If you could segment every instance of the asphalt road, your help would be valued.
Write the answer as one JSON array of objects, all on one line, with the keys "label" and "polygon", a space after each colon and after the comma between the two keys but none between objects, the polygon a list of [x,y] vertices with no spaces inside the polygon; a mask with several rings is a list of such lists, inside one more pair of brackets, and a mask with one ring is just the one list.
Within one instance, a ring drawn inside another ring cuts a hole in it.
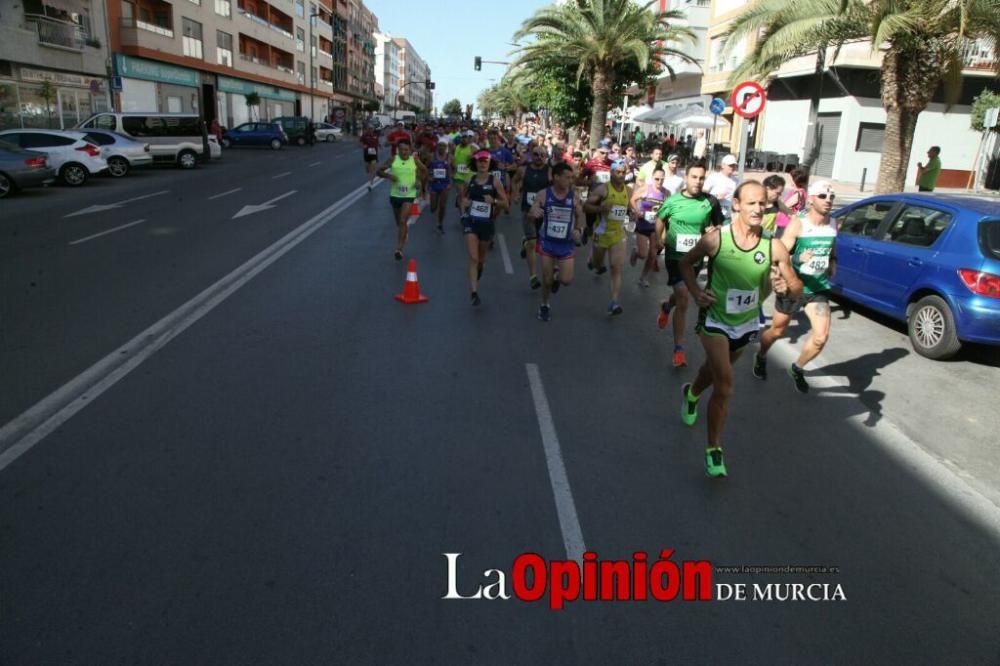
[{"label": "asphalt road", "polygon": [[[757,383],[743,359],[725,437],[730,478],[712,483],[702,475],[703,422],[688,430],[678,419],[680,386],[695,370],[669,368],[670,340],[652,324],[664,285],[640,291],[630,270],[620,318],[606,318],[606,278],[585,273],[554,298],[553,321],[542,325],[516,253],[517,218],[499,220],[501,238],[486,268],[478,311],[468,306],[462,238],[452,217],[442,238],[425,219],[414,227],[410,247],[429,304],[403,307],[392,299],[402,288],[406,267],[392,259],[393,233],[384,185],[352,203],[229,296],[175,328],[177,337],[87,398],[82,408],[0,471],[0,656],[9,664],[652,663],[998,663],[1000,513],[973,453],[997,426],[989,399],[962,403],[998,377],[994,356],[975,351],[952,364],[931,364],[908,352],[897,330],[856,311],[835,321],[830,347],[810,375],[817,390],[800,397],[776,368],[767,384]],[[43,192],[3,210],[2,422],[7,422],[363,183],[355,147],[336,145],[277,153],[228,151],[225,162],[187,173],[156,171],[89,191]],[[553,612],[543,602],[447,600],[447,553],[459,553],[458,590],[471,595],[488,568],[510,572],[513,558],[526,551],[561,560],[578,545],[613,560],[673,548],[676,560],[709,560],[715,565],[822,565],[839,567],[837,574],[714,574],[714,583],[824,583],[842,586],[847,601],[577,602]],[[65,217],[77,210],[168,190],[105,212]],[[233,220],[244,205],[267,201],[295,189],[272,208]],[[146,222],[74,246],[71,242],[139,219]],[[691,339],[692,366],[703,357]],[[791,353],[782,342],[773,362]],[[504,246],[515,273],[505,271]]]}]

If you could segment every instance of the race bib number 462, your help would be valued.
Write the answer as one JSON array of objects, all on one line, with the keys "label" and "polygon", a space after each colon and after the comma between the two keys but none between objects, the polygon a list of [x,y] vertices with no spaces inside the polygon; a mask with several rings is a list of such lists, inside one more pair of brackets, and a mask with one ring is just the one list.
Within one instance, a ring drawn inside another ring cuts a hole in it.
[{"label": "race bib number 462", "polygon": [[491,212],[491,204],[485,202],[473,201],[470,207],[470,216],[477,219],[489,219]]}]

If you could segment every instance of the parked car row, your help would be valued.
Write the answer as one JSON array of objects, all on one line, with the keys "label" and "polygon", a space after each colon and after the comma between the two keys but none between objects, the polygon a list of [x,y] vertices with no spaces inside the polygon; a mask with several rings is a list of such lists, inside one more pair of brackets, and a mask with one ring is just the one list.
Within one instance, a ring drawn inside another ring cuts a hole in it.
[{"label": "parked car row", "polygon": [[243,123],[222,133],[221,142],[224,147],[228,148],[236,146],[269,146],[276,151],[291,143],[301,146],[317,141],[332,142],[338,140],[342,133],[341,128],[325,123],[313,123],[310,134],[310,119],[301,116],[277,117],[272,120]]},{"label": "parked car row", "polygon": [[215,137],[205,134],[197,114],[183,114],[102,112],[92,116],[72,130],[61,130],[26,128],[0,131],[0,199],[18,189],[47,184],[57,180],[74,187],[84,185],[91,176],[104,173],[117,178],[126,176],[133,168],[159,162],[172,163],[183,169],[195,168],[208,145],[210,158],[221,158],[221,148]]}]

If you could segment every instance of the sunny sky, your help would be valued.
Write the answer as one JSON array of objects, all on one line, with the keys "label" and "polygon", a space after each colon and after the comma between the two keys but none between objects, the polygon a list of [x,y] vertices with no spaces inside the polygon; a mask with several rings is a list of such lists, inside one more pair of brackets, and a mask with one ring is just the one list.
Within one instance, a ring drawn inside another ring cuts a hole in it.
[{"label": "sunny sky", "polygon": [[378,16],[380,30],[401,37],[406,37],[429,66],[436,86],[433,104],[439,108],[448,100],[458,98],[463,105],[474,103],[480,92],[502,77],[506,68],[502,65],[484,64],[480,72],[474,71],[474,57],[478,55],[485,60],[509,61],[513,50],[512,37],[523,21],[541,7],[551,3],[544,0],[498,0],[491,2],[476,0],[425,0],[419,4],[397,0],[365,0],[365,5]]}]

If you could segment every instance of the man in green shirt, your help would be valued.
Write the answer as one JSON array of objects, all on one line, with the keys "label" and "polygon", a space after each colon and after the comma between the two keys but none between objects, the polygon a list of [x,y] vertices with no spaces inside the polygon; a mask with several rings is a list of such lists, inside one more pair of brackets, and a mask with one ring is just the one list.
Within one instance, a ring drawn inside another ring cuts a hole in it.
[{"label": "man in green shirt", "polygon": [[934,191],[939,175],[941,168],[941,162],[939,157],[941,148],[938,146],[933,146],[927,151],[928,161],[926,166],[921,163],[917,164],[918,174],[918,189],[922,192],[930,192]]},{"label": "man in green shirt", "polygon": [[[680,270],[691,296],[701,309],[697,330],[707,357],[693,382],[682,386],[682,421],[690,427],[696,422],[698,403],[705,391],[712,388],[708,406],[708,445],[705,452],[705,469],[710,478],[727,476],[723,459],[721,437],[733,388],[733,365],[745,347],[757,338],[760,326],[758,318],[760,302],[765,297],[768,284],[778,293],[795,298],[802,293],[802,283],[793,269],[787,248],[762,230],[764,211],[767,205],[765,189],[759,182],[751,180],[740,183],[733,196],[734,218],[730,224],[708,230],[679,262]],[[704,290],[698,284],[696,268],[706,257],[709,261],[709,280]]]}]

